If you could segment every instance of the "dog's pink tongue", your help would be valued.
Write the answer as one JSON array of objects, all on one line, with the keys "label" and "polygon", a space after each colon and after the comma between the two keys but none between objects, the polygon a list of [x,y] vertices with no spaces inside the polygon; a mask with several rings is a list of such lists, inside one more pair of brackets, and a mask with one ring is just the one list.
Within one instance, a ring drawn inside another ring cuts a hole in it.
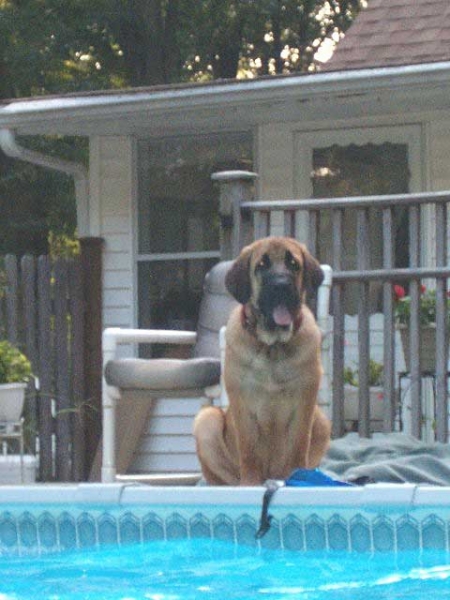
[{"label": "dog's pink tongue", "polygon": [[292,322],[292,317],[290,313],[286,307],[282,305],[278,305],[273,311],[273,319],[276,325],[281,326],[289,326]]}]

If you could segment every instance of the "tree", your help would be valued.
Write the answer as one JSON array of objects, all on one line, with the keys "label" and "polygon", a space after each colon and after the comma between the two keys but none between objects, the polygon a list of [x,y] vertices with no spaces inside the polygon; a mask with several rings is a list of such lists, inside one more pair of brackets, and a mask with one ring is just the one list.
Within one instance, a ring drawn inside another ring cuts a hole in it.
[{"label": "tree", "polygon": [[314,53],[326,38],[337,40],[349,26],[365,0],[202,0],[196,2],[181,0],[104,0],[104,22],[123,51],[125,65],[131,85],[153,85],[184,80],[228,78],[306,71],[315,68]]},{"label": "tree", "polygon": [[124,86],[128,83],[123,73],[123,60],[121,50],[106,28],[102,27],[91,7],[91,3],[86,0],[0,0],[0,98],[11,98]]},{"label": "tree", "polygon": [[[46,254],[49,249],[49,233],[53,232],[53,238],[59,239],[63,236],[70,238],[74,236],[76,225],[76,213],[73,181],[71,177],[54,171],[45,170],[28,163],[22,162],[6,157],[0,152],[0,255],[11,253],[21,255],[26,253],[37,254]],[[21,140],[23,145],[49,155],[64,156],[68,159],[81,162],[87,160],[87,141],[79,138],[48,138],[41,137]]]},{"label": "tree", "polygon": [[[94,20],[86,19],[85,11],[90,5],[82,0],[18,0],[0,0],[0,99],[127,85],[122,73],[122,60],[119,49],[108,32],[99,28]],[[73,181],[66,175],[7,158],[0,151],[0,254],[11,252],[40,254],[48,251],[49,232],[54,232],[54,237],[75,235],[76,213]],[[71,138],[39,138],[21,140],[24,145],[33,149],[79,161],[87,160],[87,140]]]},{"label": "tree", "polygon": [[95,0],[0,0],[0,98],[130,86],[163,84],[202,78],[224,78],[314,70],[314,53],[325,39],[337,40],[352,22],[365,0],[197,0]]},{"label": "tree", "polygon": [[326,38],[336,41],[349,26],[363,4],[362,0],[240,0],[233,1],[205,0],[195,4],[196,8],[190,26],[193,43],[193,54],[185,59],[188,67],[195,77],[226,78],[239,76],[251,76],[315,70],[314,54]]},{"label": "tree", "polygon": [[[165,84],[183,81],[255,76],[311,70],[315,68],[314,53],[326,38],[338,39],[351,23],[364,0],[195,0],[36,0],[0,0],[0,99],[89,90]],[[73,186],[67,177],[13,161],[0,155],[0,253],[16,248],[22,251],[45,251],[49,229],[58,233],[73,233],[75,222]],[[79,140],[43,139],[28,142],[70,159],[87,156],[86,144]]]}]

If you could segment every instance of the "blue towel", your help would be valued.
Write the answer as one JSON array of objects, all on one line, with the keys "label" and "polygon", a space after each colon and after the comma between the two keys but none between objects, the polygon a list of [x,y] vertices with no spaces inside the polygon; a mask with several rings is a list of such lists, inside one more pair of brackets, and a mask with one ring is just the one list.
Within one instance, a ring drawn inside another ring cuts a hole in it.
[{"label": "blue towel", "polygon": [[257,540],[261,538],[269,531],[271,525],[272,517],[268,512],[270,503],[275,493],[283,486],[290,487],[352,487],[353,484],[333,479],[318,469],[306,469],[298,468],[292,472],[289,478],[285,481],[269,480],[264,484],[266,488],[263,499],[259,528],[255,536]]},{"label": "blue towel", "polygon": [[285,485],[289,487],[328,487],[332,486],[345,487],[351,487],[353,484],[333,479],[318,469],[306,469],[298,468],[292,472],[289,478],[285,481]]}]

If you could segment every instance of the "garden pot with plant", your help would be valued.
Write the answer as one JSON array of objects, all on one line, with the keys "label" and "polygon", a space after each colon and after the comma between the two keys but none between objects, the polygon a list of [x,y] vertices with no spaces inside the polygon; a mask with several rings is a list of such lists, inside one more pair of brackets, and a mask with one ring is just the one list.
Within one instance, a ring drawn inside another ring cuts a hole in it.
[{"label": "garden pot with plant", "polygon": [[4,340],[0,342],[0,422],[18,422],[21,417],[23,409],[25,397],[25,393],[29,380],[32,375],[31,365],[27,357],[17,348],[8,341]]},{"label": "garden pot with plant", "polygon": [[[370,409],[370,418],[372,431],[381,430],[383,418],[383,365],[371,359],[369,360],[369,387]],[[351,426],[358,422],[359,418],[359,391],[358,370],[355,370],[348,366],[344,370],[344,421]]]},{"label": "garden pot with plant", "polygon": [[[420,342],[420,360],[422,372],[435,372],[436,364],[436,294],[435,290],[427,290],[425,286],[421,286],[421,292],[419,302]],[[394,285],[395,310],[396,326],[399,331],[403,348],[406,370],[410,372],[410,333],[409,329],[411,312],[411,297],[407,295],[405,289],[399,285]],[[447,298],[447,314],[450,315],[450,298]]]}]

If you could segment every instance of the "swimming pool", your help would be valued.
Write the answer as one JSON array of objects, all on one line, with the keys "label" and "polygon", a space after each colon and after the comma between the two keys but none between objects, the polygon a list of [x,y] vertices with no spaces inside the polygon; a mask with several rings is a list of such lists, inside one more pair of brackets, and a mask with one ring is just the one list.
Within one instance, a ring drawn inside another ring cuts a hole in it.
[{"label": "swimming pool", "polygon": [[288,600],[292,598],[313,600],[377,600],[399,598],[411,600],[422,600],[426,594],[433,593],[442,598],[450,598],[450,568],[447,554],[438,551],[393,553],[377,553],[370,555],[337,551],[312,551],[304,553],[278,550],[258,550],[253,547],[207,539],[146,542],[140,545],[106,546],[96,550],[70,551],[26,559],[10,557],[0,561],[0,599],[5,600],[85,600],[94,598],[104,600],[190,600],[223,598],[227,600]]},{"label": "swimming pool", "polygon": [[[13,580],[20,584],[19,573],[28,573],[28,584],[33,573],[42,581],[49,577],[48,593],[40,596],[34,589],[33,598],[152,598],[156,600],[217,596],[217,579],[222,571],[225,579],[231,581],[233,572],[239,581],[233,581],[234,591],[220,592],[224,598],[251,598],[253,593],[265,598],[322,597],[322,593],[334,589],[333,598],[356,598],[382,597],[389,581],[399,589],[406,585],[431,585],[430,592],[449,588],[450,522],[450,488],[410,485],[371,485],[359,488],[282,488],[276,494],[269,510],[273,517],[270,530],[260,541],[256,539],[264,488],[154,487],[124,484],[80,484],[79,485],[0,487],[0,598],[27,598],[26,582],[21,589],[7,589],[6,582]],[[84,584],[112,587],[110,596],[82,590]],[[188,583],[189,563],[194,567],[193,591],[175,589]],[[62,591],[71,576],[75,581],[75,591]],[[132,592],[137,581],[143,582],[142,587]],[[264,573],[268,569],[275,574],[268,579]],[[160,590],[149,583],[160,580]],[[369,558],[370,570],[362,570]],[[169,561],[161,563],[162,554]],[[414,598],[410,589],[407,598]]]}]

